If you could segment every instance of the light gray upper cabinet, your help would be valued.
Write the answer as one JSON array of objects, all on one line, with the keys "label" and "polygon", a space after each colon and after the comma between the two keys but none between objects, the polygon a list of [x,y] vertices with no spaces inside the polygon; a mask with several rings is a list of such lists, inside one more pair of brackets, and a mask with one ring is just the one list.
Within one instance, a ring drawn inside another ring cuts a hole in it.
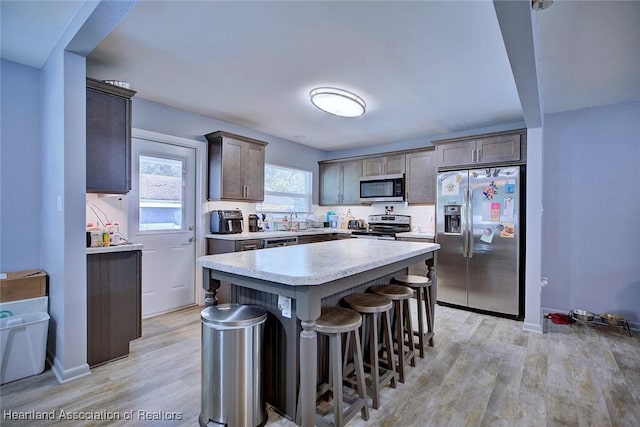
[{"label": "light gray upper cabinet", "polygon": [[363,159],[363,176],[389,175],[394,174],[400,174],[405,173],[405,154],[395,154],[393,155],[388,155],[376,157],[372,157]]},{"label": "light gray upper cabinet", "polygon": [[319,188],[319,205],[348,205],[359,204],[359,180],[362,175],[362,170],[363,164],[362,160],[347,160],[349,161],[329,162],[319,162],[320,183]]},{"label": "light gray upper cabinet", "polygon": [[432,204],[436,202],[436,190],[437,170],[435,152],[433,148],[428,150],[408,153],[406,155],[406,194],[407,202],[411,204]]},{"label": "light gray upper cabinet", "polygon": [[519,131],[517,133],[499,134],[494,135],[456,140],[449,140],[435,141],[438,167],[468,166],[490,164],[519,161],[524,160],[524,149],[526,142],[526,135]]},{"label": "light gray upper cabinet", "polygon": [[257,140],[221,131],[218,131],[205,135],[209,145],[208,185],[209,184],[208,200],[228,200],[251,201],[259,202],[264,200],[264,178],[265,150],[267,142]]}]

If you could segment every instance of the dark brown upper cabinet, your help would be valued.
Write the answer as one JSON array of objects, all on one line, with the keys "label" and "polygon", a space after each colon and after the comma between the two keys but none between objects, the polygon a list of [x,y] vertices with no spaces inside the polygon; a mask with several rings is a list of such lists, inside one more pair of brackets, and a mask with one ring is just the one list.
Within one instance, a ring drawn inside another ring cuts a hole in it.
[{"label": "dark brown upper cabinet", "polygon": [[90,193],[102,193],[125,194],[131,190],[131,98],[135,95],[135,91],[108,84],[95,79],[87,78],[86,101],[86,191]]},{"label": "dark brown upper cabinet", "polygon": [[208,156],[209,160],[208,169],[208,200],[232,200],[252,202],[260,202],[264,200],[264,175],[266,142],[222,131],[218,131],[205,135],[209,145]]}]

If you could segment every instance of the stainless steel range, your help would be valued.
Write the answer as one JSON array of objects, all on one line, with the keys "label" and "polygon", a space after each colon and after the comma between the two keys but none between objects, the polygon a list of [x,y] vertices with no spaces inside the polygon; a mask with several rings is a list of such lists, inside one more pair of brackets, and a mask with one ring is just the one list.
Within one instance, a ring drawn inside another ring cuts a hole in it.
[{"label": "stainless steel range", "polygon": [[367,238],[374,239],[395,240],[396,233],[406,232],[411,231],[411,216],[407,215],[401,215],[387,214],[383,215],[368,215],[368,230],[357,230],[352,231],[351,236],[353,238]]}]

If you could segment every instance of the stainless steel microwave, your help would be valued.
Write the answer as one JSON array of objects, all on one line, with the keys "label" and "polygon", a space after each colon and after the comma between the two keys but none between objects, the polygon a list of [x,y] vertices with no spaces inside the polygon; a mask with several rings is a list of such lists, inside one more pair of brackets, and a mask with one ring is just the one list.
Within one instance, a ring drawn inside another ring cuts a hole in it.
[{"label": "stainless steel microwave", "polygon": [[364,203],[385,202],[401,202],[405,200],[405,178],[404,174],[396,174],[392,175],[385,175],[361,177],[359,182],[360,192],[360,201]]}]

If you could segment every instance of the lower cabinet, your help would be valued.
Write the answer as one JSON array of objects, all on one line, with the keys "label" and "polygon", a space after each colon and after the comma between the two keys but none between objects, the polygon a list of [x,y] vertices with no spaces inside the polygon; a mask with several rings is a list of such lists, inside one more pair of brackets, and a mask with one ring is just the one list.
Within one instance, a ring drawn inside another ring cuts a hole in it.
[{"label": "lower cabinet", "polygon": [[129,342],[141,336],[141,264],[142,250],[91,254],[87,255],[87,361],[90,366],[95,366],[125,356],[129,354]]},{"label": "lower cabinet", "polygon": [[298,236],[298,244],[306,244],[326,241],[335,240],[336,238],[333,233],[329,233],[325,234],[307,235],[302,235]]}]

